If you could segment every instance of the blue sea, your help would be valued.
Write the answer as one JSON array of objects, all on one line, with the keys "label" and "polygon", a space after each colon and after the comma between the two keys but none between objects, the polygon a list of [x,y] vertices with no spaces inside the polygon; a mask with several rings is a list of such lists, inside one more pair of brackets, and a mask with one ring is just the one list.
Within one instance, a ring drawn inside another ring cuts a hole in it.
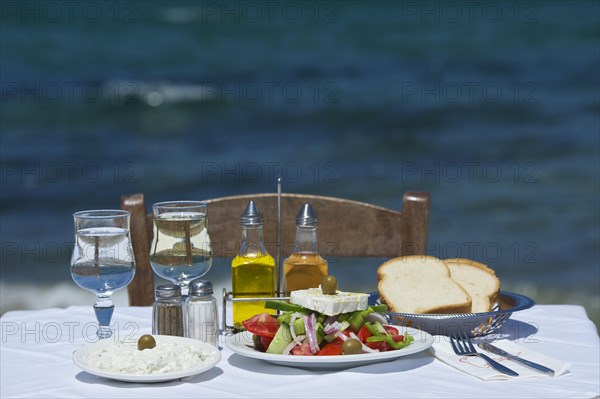
[{"label": "blue sea", "polygon": [[[148,204],[162,200],[197,199],[275,191],[277,175],[283,178],[283,191],[343,197],[400,210],[403,191],[419,190],[431,193],[429,254],[441,257],[469,257],[495,268],[504,289],[529,295],[539,303],[572,303],[584,305],[592,319],[600,321],[600,6],[594,1],[376,2],[314,1],[85,1],[78,3],[47,1],[4,1],[0,10],[1,245],[1,310],[93,303],[92,297],[75,286],[69,274],[69,258],[73,239],[72,212],[85,209],[118,207],[120,194],[144,192]],[[382,259],[330,259],[330,267],[347,289],[374,290],[376,268]],[[207,277],[219,287],[229,285],[229,260],[216,260]]]}]

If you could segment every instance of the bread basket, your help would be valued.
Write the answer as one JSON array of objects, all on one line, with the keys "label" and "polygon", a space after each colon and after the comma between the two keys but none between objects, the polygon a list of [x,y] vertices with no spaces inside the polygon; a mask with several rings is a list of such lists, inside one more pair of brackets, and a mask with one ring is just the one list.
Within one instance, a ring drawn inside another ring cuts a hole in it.
[{"label": "bread basket", "polygon": [[450,336],[457,333],[465,333],[471,337],[482,336],[498,331],[514,312],[524,310],[532,307],[535,303],[532,299],[522,295],[503,291],[499,291],[498,300],[491,312],[476,313],[448,314],[420,314],[389,312],[388,316],[393,324],[398,324],[420,329],[434,335],[443,335]]}]

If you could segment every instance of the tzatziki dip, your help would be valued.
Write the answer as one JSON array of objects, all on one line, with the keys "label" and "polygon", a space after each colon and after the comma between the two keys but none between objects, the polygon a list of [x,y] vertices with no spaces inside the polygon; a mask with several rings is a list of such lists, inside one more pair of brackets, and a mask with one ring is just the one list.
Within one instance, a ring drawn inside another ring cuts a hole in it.
[{"label": "tzatziki dip", "polygon": [[138,350],[136,343],[115,343],[89,353],[85,359],[88,366],[101,370],[115,373],[132,374],[160,374],[177,372],[198,367],[215,359],[215,353],[199,346],[158,340],[155,348],[150,349]]}]

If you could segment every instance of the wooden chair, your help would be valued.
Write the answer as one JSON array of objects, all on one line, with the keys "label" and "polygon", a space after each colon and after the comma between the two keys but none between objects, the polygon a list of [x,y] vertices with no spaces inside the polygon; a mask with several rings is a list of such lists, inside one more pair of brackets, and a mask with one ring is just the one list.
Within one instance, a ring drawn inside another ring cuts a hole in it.
[{"label": "wooden chair", "polygon": [[[281,256],[287,256],[292,252],[295,236],[295,217],[303,203],[311,203],[319,221],[318,236],[320,253],[324,256],[355,257],[392,257],[417,254],[425,254],[428,230],[429,194],[421,192],[405,192],[403,199],[402,212],[384,208],[365,203],[338,198],[298,194],[282,194],[281,205]],[[234,257],[238,252],[241,242],[240,216],[249,200],[254,200],[264,218],[264,240],[269,252],[275,256],[277,224],[277,194],[255,194],[208,199],[208,229],[214,257]],[[131,211],[131,235],[136,265],[136,276],[128,287],[130,306],[150,306],[154,299],[153,273],[149,261],[150,244],[153,236],[153,216],[147,212],[143,194],[121,196],[121,208]]]}]

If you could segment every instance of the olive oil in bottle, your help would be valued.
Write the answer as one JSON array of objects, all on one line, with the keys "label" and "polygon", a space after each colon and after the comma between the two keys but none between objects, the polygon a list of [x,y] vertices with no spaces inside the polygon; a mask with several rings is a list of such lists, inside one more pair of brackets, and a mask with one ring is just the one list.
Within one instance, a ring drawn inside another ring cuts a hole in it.
[{"label": "olive oil in bottle", "polygon": [[289,294],[291,291],[318,287],[324,277],[328,275],[328,266],[326,260],[321,257],[318,252],[317,235],[317,219],[310,204],[304,204],[296,218],[296,235],[294,251],[289,257],[284,260],[283,270],[285,291]]},{"label": "olive oil in bottle", "polygon": [[[276,274],[274,258],[266,251],[263,240],[263,217],[251,200],[241,217],[242,235],[242,242],[239,255],[232,260],[232,289],[234,298],[275,297]],[[264,301],[234,302],[233,301],[233,322],[236,329],[243,328],[242,321],[248,319],[257,314],[264,313]]]}]

